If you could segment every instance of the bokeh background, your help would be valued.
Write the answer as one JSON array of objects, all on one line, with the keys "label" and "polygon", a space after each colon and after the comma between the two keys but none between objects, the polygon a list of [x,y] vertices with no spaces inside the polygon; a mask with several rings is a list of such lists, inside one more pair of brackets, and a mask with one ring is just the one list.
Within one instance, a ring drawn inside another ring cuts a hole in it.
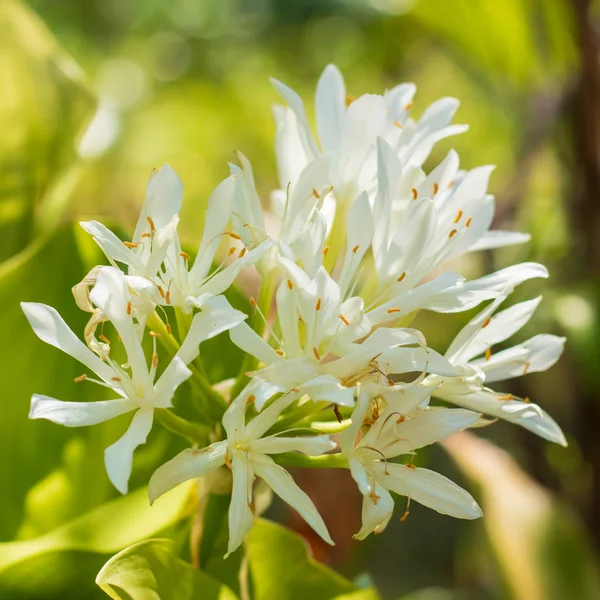
[{"label": "bokeh background", "polygon": [[[416,115],[439,96],[457,96],[462,102],[456,121],[470,124],[470,132],[441,142],[428,162],[429,168],[455,147],[465,169],[489,162],[497,166],[490,185],[499,205],[495,226],[533,233],[531,244],[472,257],[460,267],[470,276],[523,259],[543,262],[550,268],[551,280],[524,283],[515,294],[522,300],[543,292],[544,301],[522,338],[537,330],[568,335],[565,357],[548,373],[527,375],[509,388],[540,403],[564,427],[570,447],[556,447],[519,428],[501,423],[476,432],[480,439],[462,435],[418,458],[473,490],[487,515],[479,522],[458,522],[413,504],[410,517],[400,524],[401,508],[385,533],[360,544],[349,541],[358,524],[360,500],[343,473],[294,473],[320,507],[338,545],[330,551],[313,540],[316,556],[350,578],[372,578],[385,599],[438,600],[503,599],[551,600],[600,598],[600,417],[599,379],[600,317],[600,3],[589,0],[169,0],[0,1],[0,260],[0,363],[3,382],[0,409],[0,598],[103,598],[92,579],[114,550],[109,540],[60,546],[53,532],[116,497],[102,470],[102,451],[124,426],[120,422],[78,431],[26,420],[29,398],[34,390],[69,399],[82,396],[72,380],[79,367],[34,339],[17,305],[21,299],[54,304],[73,326],[82,327],[86,317],[76,312],[69,290],[101,257],[74,225],[80,218],[96,218],[128,232],[135,223],[150,170],[167,160],[178,172],[187,186],[181,227],[190,242],[198,239],[206,199],[240,149],[251,159],[264,198],[276,183],[271,106],[278,99],[267,78],[274,75],[301,93],[310,111],[317,78],[327,62],[341,67],[350,93],[380,92],[404,80],[417,83]],[[137,453],[132,487],[141,486],[155,465],[173,452],[170,436],[155,430],[153,442]],[[442,350],[470,315],[449,316],[421,315],[420,322],[431,346]],[[273,514],[310,536],[293,516],[276,506]],[[216,360],[211,371],[215,377],[228,374]],[[148,525],[148,536],[168,526]]]}]

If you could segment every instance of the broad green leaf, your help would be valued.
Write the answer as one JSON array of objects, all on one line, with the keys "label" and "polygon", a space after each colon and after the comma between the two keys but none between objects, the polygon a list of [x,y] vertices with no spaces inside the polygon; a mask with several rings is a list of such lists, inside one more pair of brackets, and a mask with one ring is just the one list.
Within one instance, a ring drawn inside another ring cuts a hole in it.
[{"label": "broad green leaf", "polygon": [[311,557],[307,543],[298,535],[280,525],[261,519],[257,519],[254,527],[248,535],[246,544],[248,554],[249,568],[254,588],[253,600],[270,600],[274,598],[284,598],[288,600],[330,600],[337,597],[355,600],[373,600],[378,597],[374,590],[358,590],[351,582],[324,565],[319,563]]},{"label": "broad green leaf", "polygon": [[0,5],[0,128],[2,135],[0,146],[0,259],[5,259],[22,249],[34,239],[35,231],[47,231],[59,221],[77,176],[76,137],[93,112],[94,100],[76,64],[58,45],[49,31],[31,10],[15,0],[4,0]]},{"label": "broad green leaf", "polygon": [[484,515],[482,523],[512,599],[518,600],[561,600],[565,598],[576,598],[580,600],[592,600],[600,597],[600,576],[599,563],[581,523],[572,512],[526,474],[509,455],[492,444],[467,432],[447,438],[444,444],[463,471],[480,486],[480,497]]},{"label": "broad green leaf", "polygon": [[136,542],[156,534],[176,523],[189,513],[188,506],[189,495],[194,483],[190,482],[176,488],[157,501],[153,506],[149,505],[146,488],[142,488],[95,509],[47,534],[35,539],[0,544],[0,590],[2,579],[2,573],[18,563],[34,558],[42,554],[67,551],[85,551],[106,554],[114,553]]},{"label": "broad green leaf", "polygon": [[164,539],[154,539],[138,543],[124,550],[109,560],[97,575],[96,582],[113,600],[233,600],[237,598],[233,592],[223,584],[204,572],[196,569],[190,564],[177,557],[174,542]]}]

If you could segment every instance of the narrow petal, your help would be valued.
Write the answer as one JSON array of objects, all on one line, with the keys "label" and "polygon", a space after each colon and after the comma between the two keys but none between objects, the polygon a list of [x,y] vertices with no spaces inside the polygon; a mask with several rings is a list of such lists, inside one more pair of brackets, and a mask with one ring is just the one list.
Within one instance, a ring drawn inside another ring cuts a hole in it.
[{"label": "narrow petal", "polygon": [[211,299],[203,308],[203,310],[195,315],[187,335],[180,348],[177,354],[185,364],[189,364],[198,356],[200,343],[236,326],[243,322],[247,317],[247,315],[233,308],[225,298],[220,296]]},{"label": "narrow petal", "polygon": [[230,330],[229,333],[232,342],[245,352],[253,356],[261,362],[267,365],[284,360],[282,356],[278,355],[275,350],[267,342],[245,323],[241,323]]},{"label": "narrow petal", "polygon": [[382,486],[400,495],[407,496],[416,501],[443,514],[457,518],[470,519],[475,519],[482,516],[482,511],[472,496],[466,491],[445,477],[431,470],[420,468],[411,468],[401,464],[383,463],[378,463],[374,471],[375,478]]},{"label": "narrow petal", "polygon": [[492,249],[525,243],[529,241],[531,238],[530,234],[509,231],[495,230],[491,230],[486,233],[475,245],[471,247],[471,251],[475,251]]},{"label": "narrow petal", "polygon": [[334,545],[326,526],[312,501],[306,493],[298,487],[289,473],[280,466],[275,464],[268,456],[262,456],[259,458],[253,458],[252,462],[256,475],[264,479],[267,483],[280,498],[294,508],[317,533],[320,537],[328,543]]},{"label": "narrow petal", "polygon": [[478,391],[473,391],[466,393],[460,393],[457,387],[443,383],[434,393],[436,397],[459,406],[493,416],[521,426],[539,436],[552,442],[567,446],[567,442],[561,429],[551,416],[536,404],[510,399],[512,395],[499,393],[485,388]]},{"label": "narrow petal", "polygon": [[564,347],[565,338],[547,334],[539,334],[520,344],[492,355],[487,361],[483,359],[471,362],[471,364],[481,369],[485,374],[487,383],[505,380],[535,372],[545,371],[555,364],[561,355]]},{"label": "narrow petal", "polygon": [[186,449],[170,460],[159,467],[150,478],[148,490],[149,499],[151,504],[160,496],[182,483],[191,479],[204,476],[209,472],[225,464],[225,453],[227,449],[227,441],[218,442],[200,450],[190,448]]},{"label": "narrow petal", "polygon": [[359,540],[363,540],[371,533],[379,534],[384,530],[393,514],[394,506],[394,501],[389,493],[382,485],[375,483],[372,493],[363,495],[362,516],[362,525],[360,530],[353,537]]},{"label": "narrow petal", "polygon": [[336,448],[336,444],[326,435],[310,437],[289,437],[274,435],[255,440],[252,444],[252,451],[259,454],[274,454],[286,452],[300,452],[308,456],[317,456],[330,451]]},{"label": "narrow petal", "polygon": [[[395,437],[396,441],[381,450],[388,459],[403,454],[408,454],[420,448],[434,443],[468,427],[478,421],[480,415],[469,410],[453,409],[429,409],[420,413],[416,416],[397,425],[395,431]],[[368,446],[370,438],[368,434],[360,441]]]},{"label": "narrow petal", "polygon": [[106,364],[83,343],[73,332],[54,308],[38,303],[22,302],[21,306],[28,320],[36,335],[43,341],[61,350],[76,359],[95,373],[106,382],[110,382],[114,374],[111,368]]},{"label": "narrow petal", "polygon": [[155,407],[167,408],[172,406],[171,400],[178,387],[192,375],[191,371],[180,357],[175,356],[171,361],[154,386],[155,395],[153,403]]},{"label": "narrow petal", "polygon": [[141,272],[144,268],[144,264],[132,250],[126,247],[120,239],[111,231],[102,224],[96,221],[89,221],[87,222],[80,222],[80,226],[85,230],[100,247],[109,260],[123,263]]},{"label": "narrow petal", "polygon": [[362,425],[366,413],[369,407],[370,398],[367,392],[361,389],[356,405],[351,418],[351,425],[340,434],[340,439],[342,450],[346,455],[350,455],[354,447],[355,440]]},{"label": "narrow petal", "polygon": [[128,482],[131,474],[134,450],[140,445],[144,444],[151,429],[153,420],[153,410],[149,408],[144,408],[137,411],[134,415],[131,424],[123,436],[113,444],[106,449],[104,454],[106,471],[110,480],[118,491],[125,495],[128,490]]},{"label": "narrow petal", "polygon": [[323,150],[327,152],[338,150],[341,138],[343,120],[346,107],[346,92],[342,74],[335,65],[328,64],[322,74],[317,85],[315,99],[315,109],[317,125],[317,130]]},{"label": "narrow petal", "polygon": [[134,410],[137,406],[134,402],[128,399],[122,398],[112,400],[91,402],[70,402],[58,400],[47,396],[35,394],[32,397],[29,415],[29,419],[45,419],[69,427],[76,427],[94,425]]},{"label": "narrow petal", "polygon": [[244,453],[240,451],[233,452],[232,464],[233,486],[230,506],[229,511],[229,534],[228,549],[225,558],[235,551],[242,543],[246,534],[252,527],[253,522],[252,501],[252,486],[254,479],[253,466]]},{"label": "narrow petal", "polygon": [[348,462],[351,474],[357,484],[360,491],[363,495],[371,493],[373,486],[373,481],[369,476],[365,467],[360,461],[355,458],[349,458]]}]

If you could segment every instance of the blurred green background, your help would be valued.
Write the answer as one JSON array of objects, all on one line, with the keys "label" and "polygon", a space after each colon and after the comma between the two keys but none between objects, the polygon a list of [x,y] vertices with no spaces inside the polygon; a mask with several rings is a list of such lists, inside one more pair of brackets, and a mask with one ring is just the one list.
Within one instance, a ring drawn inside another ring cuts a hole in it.
[{"label": "blurred green background", "polygon": [[[72,383],[79,367],[35,339],[18,308],[21,299],[54,304],[72,326],[82,328],[86,317],[76,311],[69,289],[102,257],[72,223],[94,217],[127,232],[135,223],[150,170],[167,160],[177,171],[187,187],[181,227],[188,240],[197,241],[206,199],[240,149],[251,159],[263,198],[276,184],[271,106],[278,99],[267,78],[274,75],[299,91],[310,109],[317,79],[326,64],[334,61],[344,73],[350,94],[380,91],[404,80],[417,83],[416,116],[438,96],[457,96],[462,102],[456,121],[470,124],[470,132],[442,142],[428,162],[430,168],[453,146],[467,169],[487,162],[498,165],[490,186],[499,203],[495,226],[532,232],[532,243],[471,258],[461,266],[468,276],[524,259],[543,262],[550,268],[551,280],[524,284],[515,294],[522,300],[543,292],[545,300],[523,337],[535,330],[568,335],[564,359],[548,373],[528,375],[509,388],[540,403],[564,427],[570,447],[555,447],[523,430],[501,423],[476,432],[491,443],[456,437],[445,452],[440,447],[419,458],[473,490],[487,515],[480,522],[458,522],[414,505],[406,523],[395,518],[383,535],[360,544],[350,541],[358,526],[360,499],[343,473],[332,490],[330,473],[294,473],[320,507],[338,545],[330,551],[313,540],[316,556],[350,578],[370,576],[385,599],[435,600],[600,598],[600,398],[598,394],[600,333],[600,3],[589,0],[343,0],[62,0],[0,1],[0,352],[4,387],[0,404],[0,598],[103,598],[93,579],[109,556],[132,542],[166,531],[186,537],[173,515],[142,519],[143,493],[113,507],[122,518],[105,531],[106,517],[94,511],[116,497],[102,469],[102,451],[125,427],[120,420],[86,430],[69,430],[47,423],[26,421],[30,394],[38,391],[66,399],[92,398],[90,391]],[[152,469],[173,452],[176,442],[156,427],[150,443],[137,452],[132,488],[143,485]],[[424,315],[419,318],[431,346],[442,349],[469,317]],[[274,513],[309,536],[295,517],[280,509]],[[215,364],[213,375],[228,376]]]}]

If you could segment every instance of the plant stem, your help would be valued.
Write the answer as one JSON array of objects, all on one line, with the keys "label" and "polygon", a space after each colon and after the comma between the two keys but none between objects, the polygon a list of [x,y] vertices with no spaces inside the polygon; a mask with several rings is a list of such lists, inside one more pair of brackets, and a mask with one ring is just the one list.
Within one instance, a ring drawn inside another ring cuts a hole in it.
[{"label": "plant stem", "polygon": [[168,409],[155,409],[154,413],[157,420],[167,429],[172,432],[177,434],[191,442],[196,443],[202,446],[206,445],[208,439],[209,427],[190,422],[180,417],[172,412]]},{"label": "plant stem", "polygon": [[341,454],[327,454],[313,457],[304,455],[299,453],[289,452],[290,453],[273,454],[271,456],[276,463],[282,466],[289,467],[324,468],[348,468],[348,463],[346,458]]}]

